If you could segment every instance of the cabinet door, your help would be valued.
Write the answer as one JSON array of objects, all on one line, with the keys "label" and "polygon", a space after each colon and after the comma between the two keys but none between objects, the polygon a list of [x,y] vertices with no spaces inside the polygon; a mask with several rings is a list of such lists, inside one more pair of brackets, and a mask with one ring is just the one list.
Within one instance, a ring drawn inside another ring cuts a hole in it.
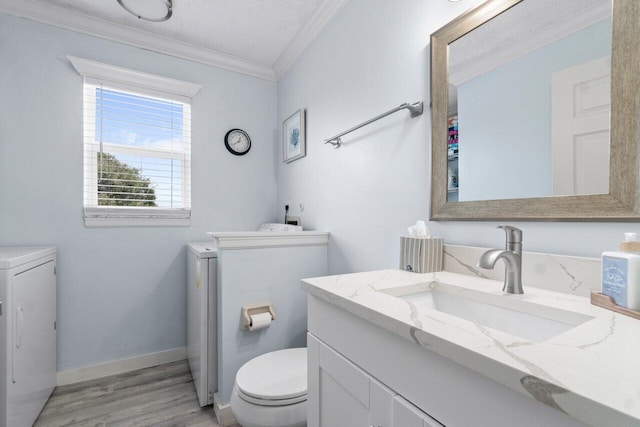
[{"label": "cabinet door", "polygon": [[308,427],[443,427],[442,425],[404,399],[310,334],[308,335]]},{"label": "cabinet door", "polygon": [[393,400],[393,427],[444,427],[440,423],[425,413],[423,412],[400,396],[395,396]]},{"label": "cabinet door", "polygon": [[[371,377],[370,379],[370,399],[369,403],[370,409],[370,423],[371,427],[394,427],[392,416],[393,397],[397,394]],[[399,427],[401,426],[395,425],[395,427]]]},{"label": "cabinet door", "polygon": [[369,418],[369,393],[370,383],[368,375],[309,334],[308,338],[309,370],[309,386],[308,390],[309,418],[308,423],[309,427],[370,427]]}]

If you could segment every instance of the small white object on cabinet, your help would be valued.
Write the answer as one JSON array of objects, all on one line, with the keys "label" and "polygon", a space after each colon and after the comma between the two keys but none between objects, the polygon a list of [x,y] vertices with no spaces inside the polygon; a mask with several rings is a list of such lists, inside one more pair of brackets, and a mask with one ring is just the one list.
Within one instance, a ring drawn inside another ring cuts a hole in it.
[{"label": "small white object on cabinet", "polygon": [[56,385],[57,380],[56,351],[56,249],[51,247],[25,248],[0,248],[0,301],[1,305],[0,328],[0,427],[15,427],[32,426]]},{"label": "small white object on cabinet", "polygon": [[200,406],[206,406],[213,403],[213,395],[217,390],[217,322],[216,318],[217,290],[217,259],[218,253],[211,243],[189,243],[188,248],[188,260],[187,323],[187,353],[188,361],[193,378]]},{"label": "small white object on cabinet", "polygon": [[612,298],[617,306],[630,309],[636,311],[640,311],[640,239],[637,233],[625,233],[625,240],[620,243],[619,251],[606,251],[602,253],[602,293],[607,296]]}]

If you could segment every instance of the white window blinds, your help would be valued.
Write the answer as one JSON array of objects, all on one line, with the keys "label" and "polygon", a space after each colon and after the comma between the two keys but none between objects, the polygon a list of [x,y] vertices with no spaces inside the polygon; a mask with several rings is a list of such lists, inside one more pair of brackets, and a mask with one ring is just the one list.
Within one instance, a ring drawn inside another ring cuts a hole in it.
[{"label": "white window blinds", "polygon": [[115,207],[160,208],[165,210],[190,209],[190,103],[184,100],[179,101],[122,89],[121,85],[109,85],[88,80],[84,84],[84,121],[85,207]]},{"label": "white window blinds", "polygon": [[83,111],[84,145],[84,224],[91,227],[189,225],[190,211],[190,190],[191,100],[200,90],[200,85],[153,74],[145,73],[72,56],[66,56],[84,80]]}]

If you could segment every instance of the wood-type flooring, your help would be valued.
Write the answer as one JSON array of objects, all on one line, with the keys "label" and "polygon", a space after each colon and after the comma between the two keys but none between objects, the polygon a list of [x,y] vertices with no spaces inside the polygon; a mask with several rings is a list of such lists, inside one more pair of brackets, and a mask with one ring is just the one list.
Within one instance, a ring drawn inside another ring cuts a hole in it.
[{"label": "wood-type flooring", "polygon": [[84,427],[149,426],[198,426],[219,427],[211,406],[203,408],[199,406],[191,374],[186,360],[89,381],[58,387],[54,391],[35,424],[36,427],[80,426]]}]

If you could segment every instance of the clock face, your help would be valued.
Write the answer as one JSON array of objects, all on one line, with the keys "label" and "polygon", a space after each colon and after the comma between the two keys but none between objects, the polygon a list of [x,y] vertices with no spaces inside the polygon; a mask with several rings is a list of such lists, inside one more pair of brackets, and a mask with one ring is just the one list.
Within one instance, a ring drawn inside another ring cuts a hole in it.
[{"label": "clock face", "polygon": [[225,145],[228,150],[233,154],[238,156],[246,154],[250,150],[251,146],[251,141],[249,135],[241,129],[230,129],[225,136]]}]

